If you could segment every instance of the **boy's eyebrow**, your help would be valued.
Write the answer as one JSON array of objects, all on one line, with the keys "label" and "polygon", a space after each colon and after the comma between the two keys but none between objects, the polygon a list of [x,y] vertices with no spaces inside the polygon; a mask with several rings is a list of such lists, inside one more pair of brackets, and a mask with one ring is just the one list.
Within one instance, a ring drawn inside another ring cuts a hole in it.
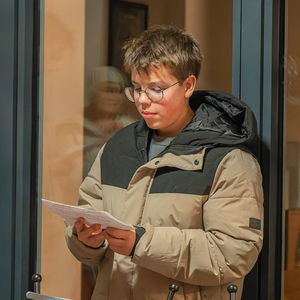
[{"label": "boy's eyebrow", "polygon": [[[165,82],[161,81],[153,81],[155,82],[150,82],[149,81],[148,86],[153,86],[153,85],[157,86],[167,84]],[[130,81],[134,84],[140,85],[140,83],[134,81],[134,80]]]}]

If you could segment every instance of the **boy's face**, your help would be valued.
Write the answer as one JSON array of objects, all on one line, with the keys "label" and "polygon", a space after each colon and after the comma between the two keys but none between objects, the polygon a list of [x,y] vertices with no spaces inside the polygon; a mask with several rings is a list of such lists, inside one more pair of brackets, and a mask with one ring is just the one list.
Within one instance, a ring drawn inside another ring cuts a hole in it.
[{"label": "boy's face", "polygon": [[132,71],[131,79],[135,89],[140,89],[144,91],[148,86],[158,86],[163,89],[167,87],[168,89],[163,92],[164,96],[162,100],[158,102],[151,101],[144,92],[141,93],[139,101],[135,103],[138,110],[146,122],[149,128],[156,130],[159,136],[166,137],[176,137],[186,126],[190,121],[194,114],[189,105],[188,98],[192,95],[195,85],[195,78],[192,76],[185,80],[183,84],[178,83],[169,88],[168,87],[178,82],[178,79],[170,73],[169,69],[163,66],[158,69],[148,66],[145,70],[141,69],[139,73]]}]

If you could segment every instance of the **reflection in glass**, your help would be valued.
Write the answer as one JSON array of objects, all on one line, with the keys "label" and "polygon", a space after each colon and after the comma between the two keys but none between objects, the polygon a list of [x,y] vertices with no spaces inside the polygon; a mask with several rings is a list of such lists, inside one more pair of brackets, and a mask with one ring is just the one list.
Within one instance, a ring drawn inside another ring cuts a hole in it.
[{"label": "reflection in glass", "polygon": [[[78,165],[77,159],[82,160],[82,154],[78,157],[78,151],[83,150],[83,170],[82,174],[83,178],[87,175],[94,161],[99,150],[117,131],[137,120],[134,116],[130,116],[126,109],[127,102],[124,93],[124,88],[129,85],[129,81],[126,75],[116,68],[111,66],[101,66],[93,69],[91,88],[89,96],[88,103],[84,108],[83,123],[82,129],[82,122],[78,122],[78,118],[69,119],[63,123],[58,132],[60,141],[59,145],[63,148],[60,155],[62,159],[60,163],[66,167],[66,172],[69,172]],[[82,143],[82,131],[83,133],[83,146]]]}]

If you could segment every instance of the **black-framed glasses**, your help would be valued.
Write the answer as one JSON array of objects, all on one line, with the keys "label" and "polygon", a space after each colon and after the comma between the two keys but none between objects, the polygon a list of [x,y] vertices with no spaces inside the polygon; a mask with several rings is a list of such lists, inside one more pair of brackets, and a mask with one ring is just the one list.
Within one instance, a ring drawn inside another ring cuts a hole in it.
[{"label": "black-framed glasses", "polygon": [[179,81],[166,88],[161,88],[158,86],[150,86],[143,90],[137,88],[131,87],[126,87],[125,90],[125,94],[128,99],[133,102],[138,102],[142,92],[144,92],[150,100],[154,102],[158,102],[162,100],[164,96],[164,91],[175,85],[179,83],[181,81]]}]

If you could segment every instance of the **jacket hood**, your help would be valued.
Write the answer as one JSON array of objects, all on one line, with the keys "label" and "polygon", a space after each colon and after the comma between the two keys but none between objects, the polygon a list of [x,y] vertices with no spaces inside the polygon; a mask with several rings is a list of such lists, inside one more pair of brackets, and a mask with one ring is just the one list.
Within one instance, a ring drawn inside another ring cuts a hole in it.
[{"label": "jacket hood", "polygon": [[189,145],[210,145],[211,147],[222,146],[232,146],[245,145],[255,154],[258,140],[257,135],[257,123],[254,115],[249,106],[239,99],[228,93],[212,91],[195,91],[189,101],[191,108],[196,112],[192,120],[178,137],[177,143]]},{"label": "jacket hood", "polygon": [[[195,91],[189,101],[190,106],[196,112],[191,121],[186,127],[170,144],[167,151],[178,152],[190,152],[197,151],[203,146],[211,148],[222,146],[228,146],[239,147],[246,146],[256,156],[258,147],[257,127],[257,123],[254,115],[249,106],[239,99],[228,93],[212,91]],[[145,126],[145,122],[140,122],[139,129]]]}]

